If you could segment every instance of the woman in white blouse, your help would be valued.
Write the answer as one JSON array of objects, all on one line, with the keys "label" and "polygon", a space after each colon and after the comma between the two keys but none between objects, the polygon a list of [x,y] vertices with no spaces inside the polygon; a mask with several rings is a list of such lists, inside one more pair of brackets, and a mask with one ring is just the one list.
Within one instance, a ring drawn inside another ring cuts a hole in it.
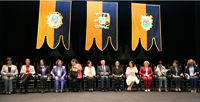
[{"label": "woman in white blouse", "polygon": [[17,67],[16,66],[12,64],[12,59],[13,58],[9,57],[6,59],[7,65],[3,65],[1,72],[1,73],[3,76],[4,83],[5,87],[5,90],[6,94],[11,94],[11,93],[13,90],[13,79],[15,79],[15,77],[18,73]]},{"label": "woman in white blouse", "polygon": [[95,80],[94,76],[95,78],[96,73],[95,69],[92,65],[92,63],[89,59],[89,61],[87,61],[86,66],[84,72],[84,74],[88,82],[89,92],[92,92],[93,90],[93,85]]},{"label": "woman in white blouse", "polygon": [[137,66],[135,66],[133,61],[130,61],[129,63],[129,67],[127,67],[126,71],[126,75],[127,77],[126,82],[128,86],[127,90],[130,91],[131,91],[131,88],[135,81],[137,85],[138,83],[139,85],[139,81],[137,77],[136,78],[136,73],[138,73],[138,71],[136,67]]}]

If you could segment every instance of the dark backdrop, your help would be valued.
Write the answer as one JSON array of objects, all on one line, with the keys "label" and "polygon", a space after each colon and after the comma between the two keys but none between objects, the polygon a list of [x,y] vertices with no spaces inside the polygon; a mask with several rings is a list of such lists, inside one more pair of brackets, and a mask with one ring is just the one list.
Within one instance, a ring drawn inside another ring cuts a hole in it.
[{"label": "dark backdrop", "polygon": [[26,1],[20,1],[18,2],[0,2],[0,17],[1,21],[0,26],[0,60],[5,62],[5,58],[9,56],[13,58],[14,62],[24,62],[25,58],[30,58],[32,62],[39,62],[39,59],[45,59],[49,63],[53,63],[59,58],[63,60],[64,62],[69,63],[72,58],[76,58],[80,63],[85,65],[86,61],[90,59],[97,65],[101,59],[105,59],[109,64],[113,64],[118,59],[121,63],[128,64],[128,60],[133,60],[135,63],[142,64],[144,60],[148,60],[152,63],[156,63],[158,60],[162,60],[166,63],[172,63],[172,60],[176,59],[182,63],[186,63],[188,59],[192,58],[199,62],[200,52],[199,48],[200,42],[198,41],[200,32],[199,27],[200,29],[200,2],[173,2],[169,1],[163,2],[141,2],[139,3],[160,4],[161,6],[161,20],[162,42],[162,51],[160,52],[156,49],[155,43],[150,51],[146,51],[142,48],[140,42],[135,52],[131,50],[131,1],[118,1],[118,23],[119,41],[118,51],[114,51],[109,42],[108,47],[103,51],[98,50],[94,43],[92,47],[89,51],[85,51],[86,23],[86,2],[84,1],[80,2],[76,1],[72,2],[71,27],[71,33],[70,38],[71,43],[70,50],[65,50],[61,42],[55,50],[50,49],[47,45],[45,41],[41,49],[36,49],[37,31],[38,27],[39,7],[39,1],[30,2]]}]

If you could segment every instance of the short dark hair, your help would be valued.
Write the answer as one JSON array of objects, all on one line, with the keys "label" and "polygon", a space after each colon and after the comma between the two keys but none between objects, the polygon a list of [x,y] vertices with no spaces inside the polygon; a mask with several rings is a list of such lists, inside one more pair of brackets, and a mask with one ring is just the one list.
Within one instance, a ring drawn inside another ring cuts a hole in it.
[{"label": "short dark hair", "polygon": [[8,60],[9,62],[9,60],[12,61],[13,61],[11,57],[7,57],[6,60],[6,64]]},{"label": "short dark hair", "polygon": [[177,60],[173,60],[173,64],[174,63],[178,64],[178,61]]},{"label": "short dark hair", "polygon": [[86,64],[87,67],[89,63],[92,63],[92,61],[88,60]]}]

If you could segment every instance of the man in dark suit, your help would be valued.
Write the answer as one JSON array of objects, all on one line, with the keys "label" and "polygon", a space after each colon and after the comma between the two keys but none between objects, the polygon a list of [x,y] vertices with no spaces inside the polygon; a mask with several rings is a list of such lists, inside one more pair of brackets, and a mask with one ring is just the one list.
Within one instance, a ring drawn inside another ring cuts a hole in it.
[{"label": "man in dark suit", "polygon": [[101,88],[103,93],[104,91],[104,80],[106,80],[106,87],[105,91],[107,92],[109,87],[109,75],[111,72],[110,73],[110,68],[106,65],[105,64],[105,60],[101,60],[101,64],[102,65],[98,66],[97,70],[97,74],[100,76],[101,82]]}]

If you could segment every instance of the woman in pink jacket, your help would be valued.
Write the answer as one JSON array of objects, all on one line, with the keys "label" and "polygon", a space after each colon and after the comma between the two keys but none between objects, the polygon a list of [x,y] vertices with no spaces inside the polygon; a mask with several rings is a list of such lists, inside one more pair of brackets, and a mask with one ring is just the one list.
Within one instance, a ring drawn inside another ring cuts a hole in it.
[{"label": "woman in pink jacket", "polygon": [[80,89],[78,89],[78,85],[77,82],[81,82],[80,81],[82,78],[82,68],[81,63],[80,65],[76,59],[72,59],[71,61],[72,67],[70,70],[70,74],[72,71],[77,72],[77,76],[73,77],[75,76],[70,75],[69,82],[70,87],[70,91],[80,91]]}]

